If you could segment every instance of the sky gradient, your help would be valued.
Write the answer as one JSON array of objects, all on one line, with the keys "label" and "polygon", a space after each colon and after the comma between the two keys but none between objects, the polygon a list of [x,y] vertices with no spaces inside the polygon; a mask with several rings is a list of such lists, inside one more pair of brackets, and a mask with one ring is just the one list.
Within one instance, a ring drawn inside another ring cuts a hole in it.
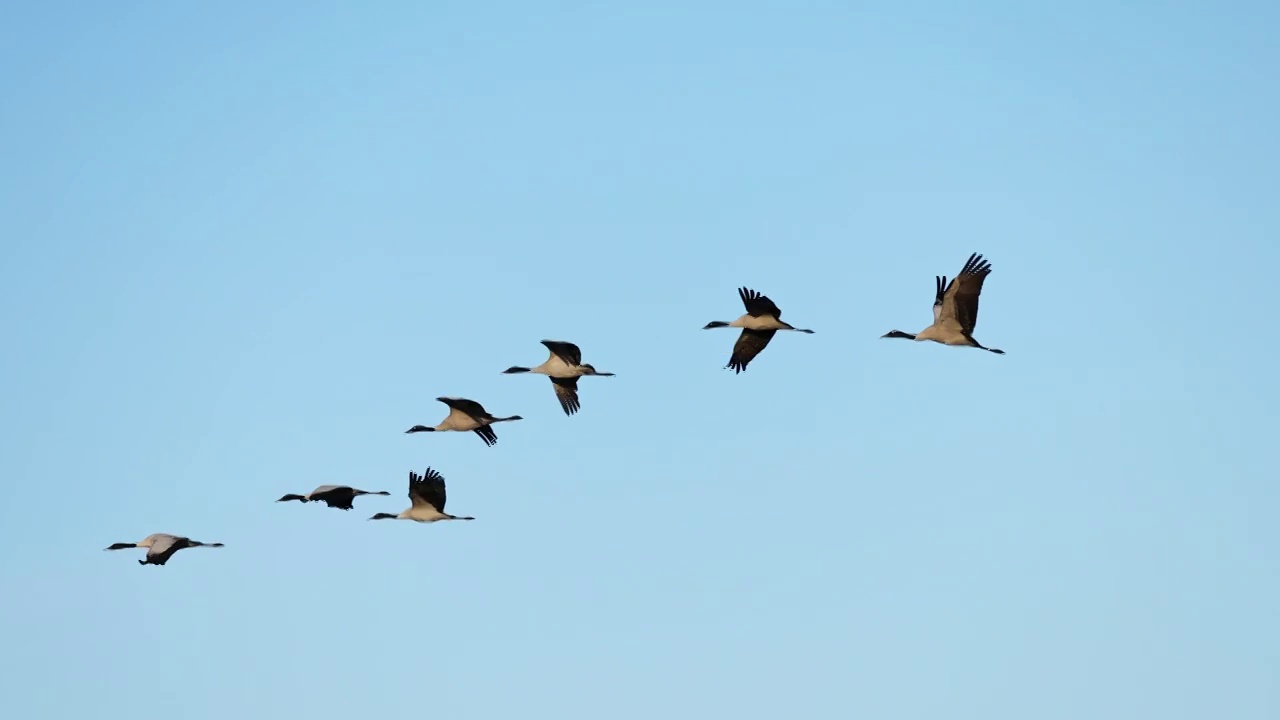
[{"label": "sky gradient", "polygon": [[[1273,720],[1280,715],[1280,551],[1273,274],[1280,265],[1277,4],[1181,3],[702,2],[642,3],[32,3],[0,9],[0,463],[7,495],[0,509],[0,716],[15,718],[349,718],[411,713],[452,718],[852,717],[936,720]],[[1007,355],[878,337],[928,325],[935,275],[954,275],[973,251],[992,261],[975,337]],[[738,331],[699,328],[740,315],[739,285],[767,293],[806,334],[779,335],[741,376],[723,369]],[[582,412],[564,417],[545,378],[499,374],[546,358],[541,338],[572,340],[607,377],[581,380]],[[407,473],[431,465],[448,479],[450,511],[478,517],[473,523],[367,523],[369,514],[406,508]],[[525,421],[500,425],[495,449],[470,434],[403,435],[445,417],[437,395],[462,395]],[[100,549],[156,531],[227,543],[225,549],[185,550],[160,569]],[[348,512],[273,500],[329,482],[387,491]]]}]

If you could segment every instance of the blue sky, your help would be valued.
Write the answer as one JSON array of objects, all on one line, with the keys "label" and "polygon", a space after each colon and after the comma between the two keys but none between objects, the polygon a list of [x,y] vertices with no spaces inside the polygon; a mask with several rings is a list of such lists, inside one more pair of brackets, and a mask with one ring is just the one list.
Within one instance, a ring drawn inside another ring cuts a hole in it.
[{"label": "blue sky", "polygon": [[[1274,3],[1171,3],[709,2],[655,3],[44,3],[0,10],[0,466],[8,493],[0,508],[0,714],[6,717],[365,717],[411,712],[459,718],[852,717],[979,719],[1275,718],[1280,712],[1280,491],[1276,490],[1274,282],[1280,234]],[[953,275],[974,250],[992,260],[976,337],[1007,355],[877,338],[929,324],[934,274]],[[742,376],[723,369],[736,333],[699,328],[740,315],[739,284],[767,293],[810,335],[779,336]],[[545,379],[499,373],[545,359],[541,338],[573,340],[607,377],[582,380],[582,413],[564,417]],[[364,520],[406,506],[407,471],[431,465],[449,479],[450,509],[478,520],[430,526]],[[526,420],[500,427],[496,449],[469,434],[403,435],[404,428],[444,417],[436,395],[462,395]],[[101,548],[155,531],[227,543],[153,569]],[[392,491],[346,512],[272,501],[326,482]]]}]

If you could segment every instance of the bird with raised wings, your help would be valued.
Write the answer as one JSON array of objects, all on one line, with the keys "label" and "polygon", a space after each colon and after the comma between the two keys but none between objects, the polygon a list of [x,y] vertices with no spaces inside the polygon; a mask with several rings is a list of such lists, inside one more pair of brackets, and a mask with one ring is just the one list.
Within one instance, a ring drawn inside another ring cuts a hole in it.
[{"label": "bird with raised wings", "polygon": [[812,334],[814,330],[798,328],[780,320],[781,310],[769,297],[742,286],[738,292],[747,312],[732,322],[714,321],[709,323],[702,329],[725,328],[742,328],[742,332],[734,346],[729,362],[725,367],[734,369],[736,374],[745,370],[750,362],[765,349],[778,330],[786,330]]},{"label": "bird with raised wings", "polygon": [[353,502],[355,497],[366,495],[378,495],[387,496],[391,493],[384,491],[367,491],[343,485],[321,485],[306,495],[292,494],[286,494],[276,502],[299,501],[303,503],[312,502],[323,502],[331,508],[346,510],[353,510]]},{"label": "bird with raised wings", "polygon": [[414,425],[405,433],[457,431],[474,431],[490,448],[497,443],[497,436],[491,425],[500,422],[522,420],[522,416],[496,417],[491,414],[478,402],[464,398],[450,397],[438,397],[437,400],[447,405],[450,409],[449,415],[436,426]]},{"label": "bird with raised wings", "polygon": [[122,542],[113,544],[104,550],[112,551],[135,548],[146,548],[147,552],[144,560],[138,560],[139,565],[150,565],[164,566],[177,550],[198,547],[224,547],[223,543],[218,542],[210,543],[196,541],[186,537],[162,533],[157,533],[148,536],[139,542],[133,543]]},{"label": "bird with raised wings", "polygon": [[919,341],[931,341],[946,345],[974,347],[998,354],[1004,354],[1003,350],[983,346],[973,337],[979,309],[979,298],[986,278],[992,271],[991,265],[979,254],[973,252],[958,275],[948,285],[946,276],[935,276],[936,292],[933,307],[934,322],[916,335],[893,329],[881,338],[898,338]]},{"label": "bird with raised wings", "polygon": [[549,340],[540,341],[550,352],[549,358],[541,364],[535,367],[513,366],[502,372],[506,374],[517,374],[530,373],[546,375],[551,381],[558,400],[565,414],[571,416],[580,409],[577,385],[579,378],[585,376],[615,376],[610,372],[599,372],[590,364],[582,364],[582,353],[578,346],[569,342]]},{"label": "bird with raised wings", "polygon": [[398,514],[378,513],[372,516],[369,520],[390,519],[403,519],[426,523],[444,520],[475,520],[469,516],[455,516],[444,512],[446,503],[446,482],[440,473],[429,467],[420,475],[411,471],[409,475],[409,496],[412,506]]}]

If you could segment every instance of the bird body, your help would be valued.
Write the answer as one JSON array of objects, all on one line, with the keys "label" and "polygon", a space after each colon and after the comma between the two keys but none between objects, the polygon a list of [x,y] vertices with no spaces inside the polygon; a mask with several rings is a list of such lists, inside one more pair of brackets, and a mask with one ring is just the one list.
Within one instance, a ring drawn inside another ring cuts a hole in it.
[{"label": "bird body", "polygon": [[581,363],[582,354],[579,347],[573,343],[543,339],[542,344],[548,348],[550,355],[548,359],[536,367],[513,366],[502,372],[506,374],[516,374],[529,373],[545,375],[549,377],[562,408],[566,415],[572,415],[580,409],[580,403],[577,392],[577,379],[584,376],[614,376],[614,373],[597,371],[592,365]]},{"label": "bird body", "polygon": [[412,506],[398,514],[378,513],[372,516],[370,520],[393,519],[410,520],[423,523],[429,523],[444,520],[475,520],[469,516],[455,516],[444,512],[447,497],[444,478],[436,471],[429,467],[420,475],[411,471],[409,478],[409,496]]},{"label": "bird body", "polygon": [[148,550],[144,560],[137,561],[141,565],[165,565],[172,555],[181,549],[196,547],[224,547],[223,542],[208,543],[196,541],[186,537],[162,533],[155,533],[136,543],[116,543],[104,549],[110,551],[134,548],[144,548]]},{"label": "bird body", "polygon": [[365,495],[387,495],[391,493],[384,491],[367,491],[343,485],[321,485],[306,495],[288,494],[281,497],[277,502],[283,502],[296,500],[304,503],[311,502],[323,502],[332,508],[347,510],[353,509],[354,498]]},{"label": "bird body", "polygon": [[992,271],[991,265],[980,254],[974,253],[968,259],[959,274],[948,283],[946,276],[936,276],[936,290],[933,308],[934,323],[918,333],[912,334],[893,329],[881,337],[937,342],[944,345],[974,347],[998,354],[1004,354],[1003,350],[983,346],[973,337],[979,308],[979,297],[986,278]]},{"label": "bird body", "polygon": [[725,327],[737,328],[760,331],[773,330],[797,330],[794,327],[772,315],[754,316],[748,313],[732,321],[725,323]]},{"label": "bird body", "polygon": [[703,329],[724,328],[739,328],[743,330],[734,346],[730,360],[726,367],[735,369],[735,375],[745,370],[747,366],[769,343],[778,330],[786,330],[812,334],[814,330],[798,328],[780,320],[781,310],[770,298],[746,287],[741,287],[738,294],[748,312],[731,322],[714,321],[707,324]]},{"label": "bird body", "polygon": [[483,439],[488,446],[494,446],[497,441],[496,432],[490,427],[493,423],[522,420],[522,416],[495,417],[483,408],[478,402],[464,398],[448,397],[435,398],[451,408],[447,417],[434,427],[418,425],[412,427],[405,433],[459,431],[473,431]]}]

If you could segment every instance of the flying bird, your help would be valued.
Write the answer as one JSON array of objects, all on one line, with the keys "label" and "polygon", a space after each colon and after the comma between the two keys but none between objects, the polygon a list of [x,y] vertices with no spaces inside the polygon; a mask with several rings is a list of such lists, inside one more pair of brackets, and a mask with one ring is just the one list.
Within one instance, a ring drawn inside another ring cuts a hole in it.
[{"label": "flying bird", "polygon": [[730,322],[716,321],[708,323],[703,329],[724,328],[722,327],[742,328],[742,332],[734,346],[727,368],[733,368],[736,374],[744,371],[749,363],[764,350],[778,330],[791,330],[812,335],[813,330],[797,328],[780,320],[781,311],[771,299],[753,290],[743,287],[738,291],[747,313]]},{"label": "flying bird", "polygon": [[444,520],[475,520],[469,516],[456,516],[445,513],[446,497],[446,487],[444,478],[436,471],[428,467],[422,475],[411,471],[409,475],[409,497],[411,501],[411,507],[398,514],[378,513],[372,516],[369,520],[390,519],[405,519],[425,523],[429,523]]},{"label": "flying bird", "polygon": [[387,496],[391,494],[386,491],[366,491],[343,485],[321,485],[306,495],[292,494],[287,494],[281,497],[277,502],[283,502],[296,500],[303,503],[312,502],[325,502],[329,507],[345,510],[353,510],[353,501],[355,497],[366,495],[378,495]]},{"label": "flying bird", "polygon": [[1003,350],[983,346],[973,336],[978,314],[980,294],[985,280],[992,270],[990,263],[984,260],[982,255],[974,253],[969,258],[958,275],[948,284],[946,276],[936,276],[936,294],[933,306],[934,323],[915,335],[896,330],[887,333],[881,338],[900,338],[921,341],[928,340],[946,345],[975,347],[999,354],[1004,354]]},{"label": "flying bird", "polygon": [[208,543],[192,540],[186,537],[160,533],[150,535],[136,543],[116,543],[104,549],[110,551],[134,548],[144,548],[148,550],[144,560],[138,560],[139,565],[165,565],[175,552],[181,549],[197,547],[224,547],[223,542]]},{"label": "flying bird", "polygon": [[468,399],[452,397],[439,397],[435,399],[450,407],[450,412],[443,421],[433,427],[418,425],[412,427],[405,433],[457,431],[474,431],[490,448],[497,443],[497,436],[491,425],[500,422],[523,420],[520,415],[499,418],[492,415],[477,402]]},{"label": "flying bird", "polygon": [[545,340],[540,342],[550,350],[550,356],[545,362],[535,367],[513,366],[502,372],[506,374],[535,373],[548,376],[553,385],[554,391],[565,414],[571,416],[580,409],[577,387],[578,379],[583,376],[615,376],[610,372],[599,372],[590,364],[582,364],[582,352],[578,346],[569,342]]}]

